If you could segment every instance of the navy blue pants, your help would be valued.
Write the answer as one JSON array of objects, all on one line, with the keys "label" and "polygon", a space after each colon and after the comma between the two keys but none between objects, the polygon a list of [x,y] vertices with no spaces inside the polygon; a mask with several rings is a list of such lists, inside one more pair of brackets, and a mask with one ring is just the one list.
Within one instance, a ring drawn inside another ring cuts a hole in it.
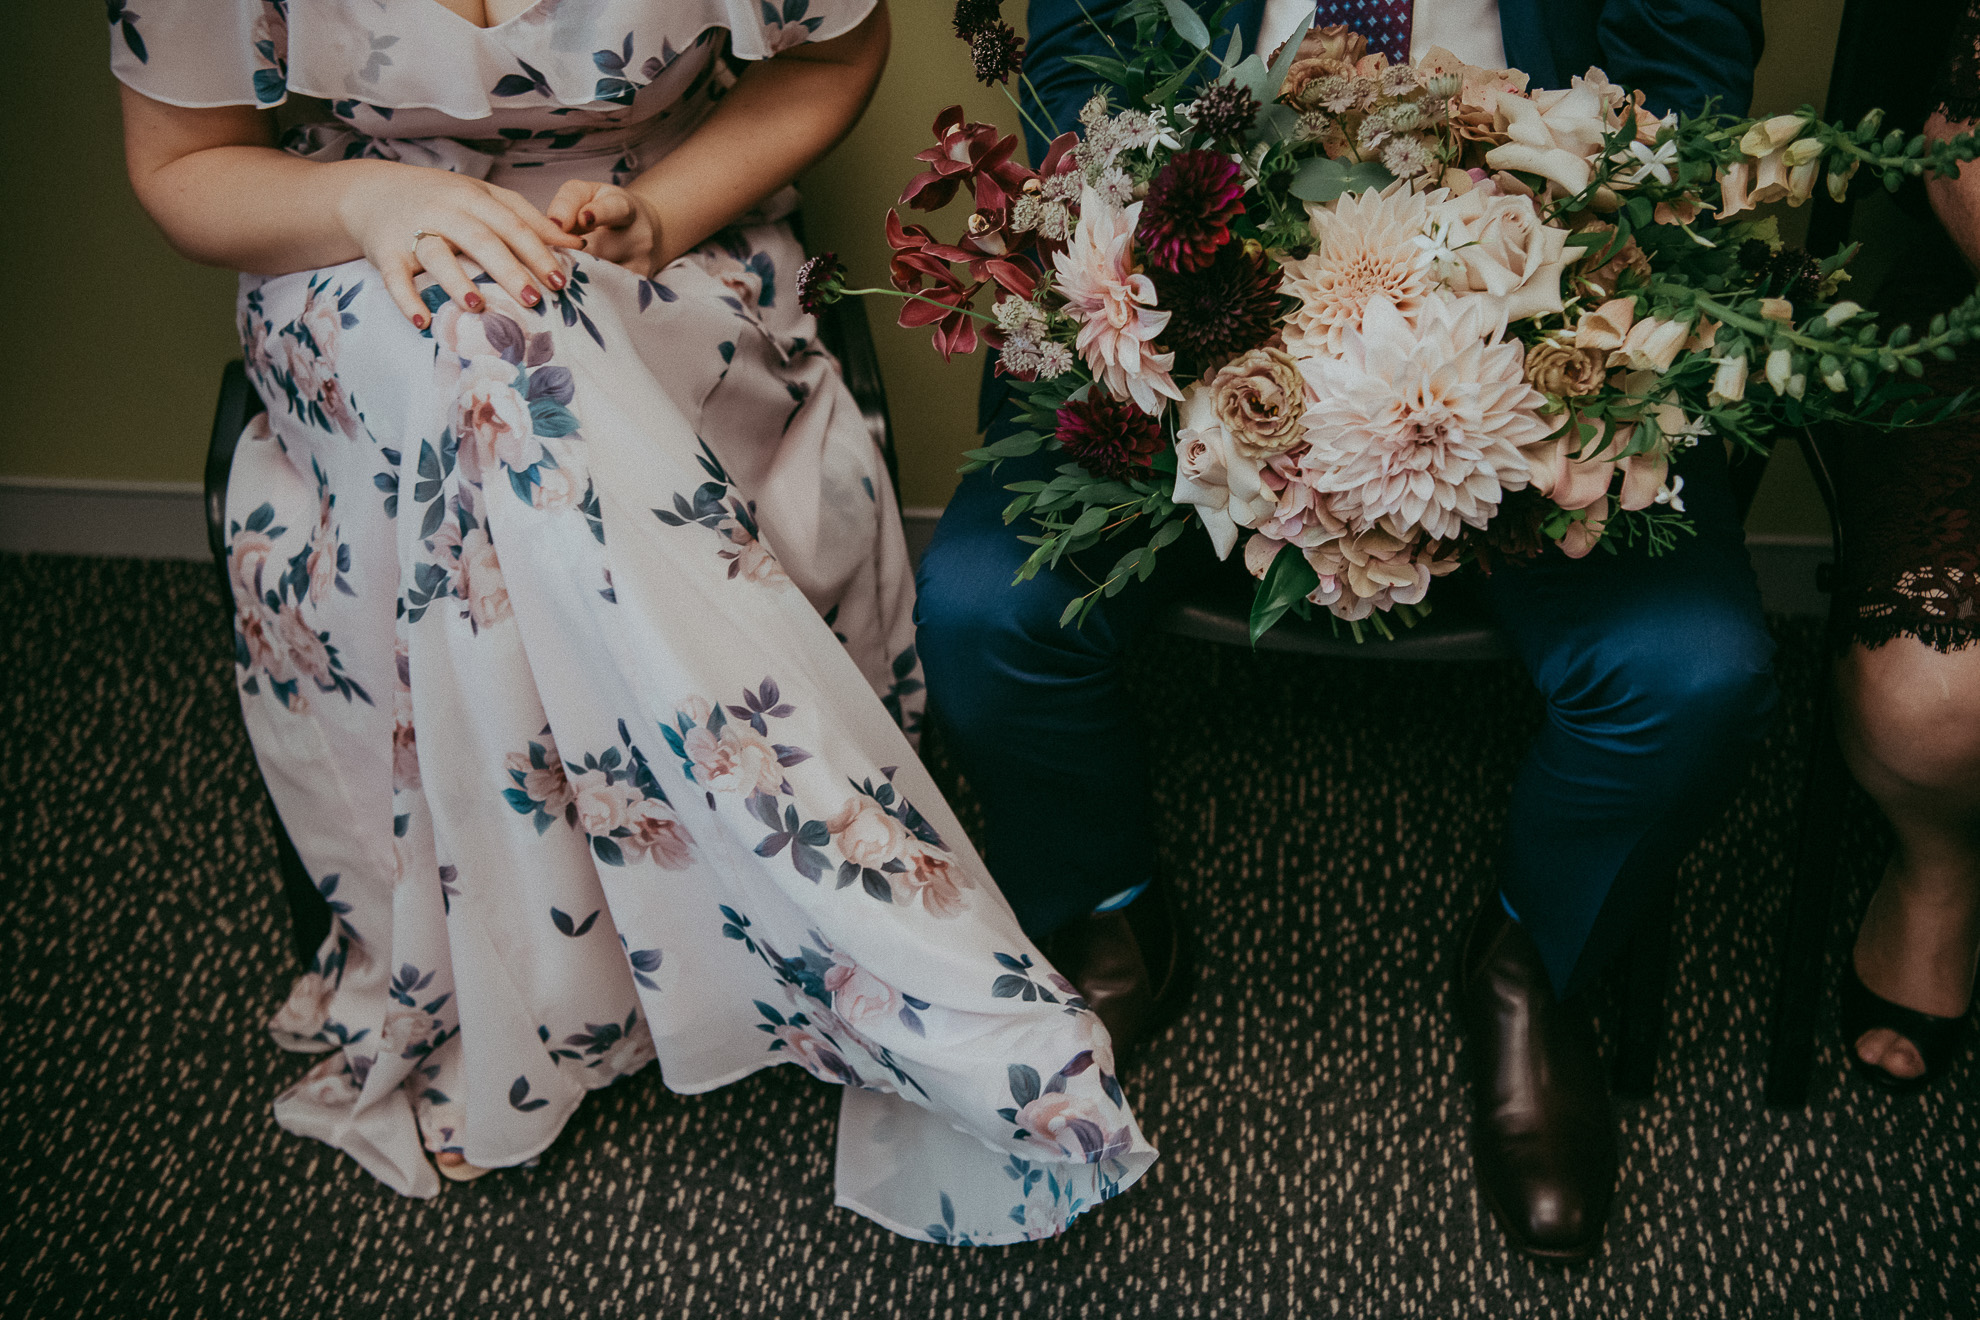
[{"label": "navy blue pants", "polygon": [[[1732,792],[1776,702],[1772,652],[1719,445],[1708,440],[1678,466],[1698,533],[1661,557],[1630,550],[1573,560],[1556,553],[1471,581],[1507,631],[1547,706],[1546,720],[1515,780],[1500,884],[1565,995],[1581,988],[1625,941],[1637,913]],[[1205,536],[1192,531],[1168,549],[1156,577],[1098,605],[1082,629],[1058,625],[1065,603],[1090,589],[1088,579],[1065,567],[1013,588],[1012,577],[1029,550],[1001,520],[1008,482],[1049,476],[1060,455],[1045,454],[967,476],[946,510],[919,571],[918,641],[936,717],[987,814],[986,859],[1028,933],[1040,938],[1107,898],[1148,878],[1154,867],[1152,805],[1140,731],[1122,686],[1120,661],[1165,598],[1214,565]],[[1103,545],[1104,568],[1122,549]]]}]

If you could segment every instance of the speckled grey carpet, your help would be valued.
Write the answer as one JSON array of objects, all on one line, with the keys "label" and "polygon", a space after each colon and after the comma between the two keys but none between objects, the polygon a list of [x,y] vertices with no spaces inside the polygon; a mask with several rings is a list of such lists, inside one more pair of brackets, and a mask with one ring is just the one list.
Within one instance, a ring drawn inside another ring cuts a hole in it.
[{"label": "speckled grey carpet", "polygon": [[[1162,640],[1140,666],[1168,817],[1163,845],[1203,939],[1205,975],[1197,1006],[1131,1080],[1143,1125],[1164,1155],[1144,1183],[1052,1243],[968,1252],[902,1241],[830,1204],[831,1093],[793,1070],[776,1070],[700,1098],[669,1095],[651,1071],[590,1099],[542,1163],[416,1202],[396,1197],[338,1154],[275,1129],[267,1102],[302,1066],[260,1033],[291,969],[271,838],[231,694],[217,588],[205,566],[0,556],[0,867],[4,868],[0,1133],[8,1210],[0,1227],[0,1312],[8,1316],[280,1317],[601,1316],[1067,1317],[1972,1315],[1980,1284],[1980,1062],[1924,1098],[1889,1100],[1852,1082],[1826,1025],[1809,1111],[1772,1113],[1760,1101],[1765,1008],[1816,667],[1812,627],[1782,625],[1786,712],[1743,795],[1684,871],[1670,1034],[1654,1098],[1624,1105],[1623,1204],[1600,1263],[1568,1275],[1509,1256],[1472,1191],[1463,1146],[1464,1096],[1446,1000],[1451,937],[1485,870],[1509,773],[1537,710],[1516,670],[1311,663]],[[1857,799],[1848,831],[1844,897],[1852,918],[1883,855],[1874,813]],[[1257,747],[1258,711],[1281,712],[1271,749]],[[1848,920],[1839,909],[1831,958],[1845,949]]]}]

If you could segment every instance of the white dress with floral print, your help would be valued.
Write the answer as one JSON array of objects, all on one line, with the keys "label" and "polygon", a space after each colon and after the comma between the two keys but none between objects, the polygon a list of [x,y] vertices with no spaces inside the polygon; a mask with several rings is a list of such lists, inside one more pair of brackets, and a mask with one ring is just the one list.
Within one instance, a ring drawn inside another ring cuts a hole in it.
[{"label": "white dress with floral print", "polygon": [[[887,474],[811,320],[795,306],[790,192],[648,280],[590,258],[567,259],[570,287],[531,311],[484,281],[487,311],[469,315],[429,287],[430,331],[410,327],[367,262],[243,281],[239,316],[249,371],[268,408],[241,440],[228,495],[239,689],[259,764],[302,859],[337,916],[332,935],[271,1025],[279,1043],[325,1057],[274,1104],[280,1124],[340,1147],[395,1190],[424,1197],[440,1190],[427,1152],[456,1151],[477,1166],[519,1165],[548,1147],[585,1094],[656,1059],[670,1088],[699,1092],[784,1061],[842,1086],[837,1199],[900,1233],[945,1242],[992,1244],[1048,1235],[1139,1176],[1153,1158],[1121,1096],[1104,1030],[1028,942],[909,745],[921,706],[910,575]],[[873,0],[543,0],[512,21],[480,30],[431,0],[111,0],[114,71],[137,91],[177,105],[278,104],[292,93],[323,99],[333,118],[291,134],[288,149],[322,160],[365,155],[470,173],[546,202],[566,178],[631,178],[684,138],[734,79],[730,65],[854,27]]]}]

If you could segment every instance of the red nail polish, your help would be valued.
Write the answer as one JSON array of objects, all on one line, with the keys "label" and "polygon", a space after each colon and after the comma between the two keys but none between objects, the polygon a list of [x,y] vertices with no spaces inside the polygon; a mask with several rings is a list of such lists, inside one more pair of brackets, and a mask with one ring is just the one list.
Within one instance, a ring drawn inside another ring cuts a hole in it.
[{"label": "red nail polish", "polygon": [[413,322],[416,328],[423,331],[429,326],[429,318],[423,313],[414,315]]},{"label": "red nail polish", "polygon": [[470,291],[463,297],[463,304],[469,311],[478,313],[484,310],[485,306],[484,301],[478,293]]},{"label": "red nail polish", "polygon": [[588,228],[596,225],[596,221],[595,214],[591,211],[587,210],[581,214],[581,223]]},{"label": "red nail polish", "polygon": [[521,302],[528,307],[533,307],[539,304],[541,300],[541,296],[537,290],[529,286],[524,286],[521,295]]},{"label": "red nail polish", "polygon": [[550,285],[553,290],[561,290],[566,287],[566,279],[560,272],[554,272],[547,277],[546,282]]}]

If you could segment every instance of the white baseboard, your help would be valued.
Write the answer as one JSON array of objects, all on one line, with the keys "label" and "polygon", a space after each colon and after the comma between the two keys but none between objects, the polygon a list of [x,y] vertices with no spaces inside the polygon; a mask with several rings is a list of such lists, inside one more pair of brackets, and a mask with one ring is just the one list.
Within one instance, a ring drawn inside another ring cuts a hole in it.
[{"label": "white baseboard", "polygon": [[[194,482],[110,482],[0,476],[0,552],[205,561],[208,557],[201,487]],[[1817,568],[1831,557],[1826,537],[1756,534],[1747,539],[1766,608],[1774,613],[1824,615],[1828,598],[1817,588]],[[911,559],[919,562],[943,510],[936,506],[909,506],[902,513]]]}]

